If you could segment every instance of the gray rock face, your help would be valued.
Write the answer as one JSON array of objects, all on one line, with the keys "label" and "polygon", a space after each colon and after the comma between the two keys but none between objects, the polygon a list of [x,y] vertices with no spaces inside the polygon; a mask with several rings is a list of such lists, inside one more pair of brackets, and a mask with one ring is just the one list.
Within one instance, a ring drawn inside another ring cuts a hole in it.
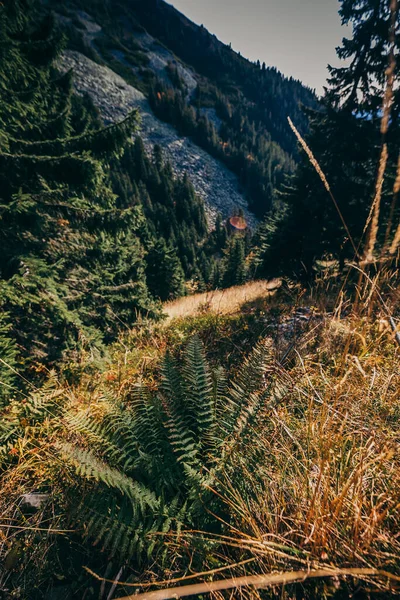
[{"label": "gray rock face", "polygon": [[141,92],[125,82],[124,79],[105,66],[99,65],[78,52],[66,51],[60,59],[59,66],[62,71],[73,69],[75,74],[74,84],[78,93],[88,93],[92,98],[106,124],[122,120],[132,109],[137,108],[141,116],[140,133],[147,149],[151,151],[155,143],[162,146],[166,158],[170,161],[175,174],[181,176],[186,172],[194,186],[196,193],[204,200],[210,228],[214,225],[217,214],[220,212],[225,219],[231,216],[237,208],[241,208],[250,227],[254,228],[257,222],[256,218],[248,210],[246,200],[239,190],[237,177],[220,162],[209,155],[186,138],[179,136],[172,126],[164,123],[155,117],[145,96]]},{"label": "gray rock face", "polygon": [[218,117],[216,110],[213,108],[200,108],[200,110],[201,114],[207,118],[213,125],[218,133],[220,129],[222,124],[222,120]]},{"label": "gray rock face", "polygon": [[47,501],[50,495],[41,493],[34,492],[32,493],[24,494],[21,498],[21,507],[23,510],[32,511],[38,510],[43,507],[43,506]]},{"label": "gray rock face", "polygon": [[136,33],[135,37],[135,41],[141,45],[149,59],[149,68],[167,85],[171,85],[165,68],[171,63],[176,67],[179,75],[187,89],[187,99],[190,100],[195,93],[197,86],[197,81],[194,73],[190,68],[185,66],[175,59],[174,54],[160,44],[151,36],[147,33]]},{"label": "gray rock face", "polygon": [[90,34],[90,35],[92,39],[102,30],[101,26],[96,23],[92,18],[90,15],[89,15],[84,11],[77,11],[77,15],[83,25],[85,25],[87,33]]}]

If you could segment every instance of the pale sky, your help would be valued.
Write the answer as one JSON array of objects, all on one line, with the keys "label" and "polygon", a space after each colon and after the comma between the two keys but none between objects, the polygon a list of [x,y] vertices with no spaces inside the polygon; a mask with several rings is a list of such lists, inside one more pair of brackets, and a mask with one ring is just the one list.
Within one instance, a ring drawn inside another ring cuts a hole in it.
[{"label": "pale sky", "polygon": [[293,76],[320,93],[328,75],[327,64],[339,65],[334,48],[340,44],[343,37],[350,36],[349,28],[341,28],[338,0],[166,0],[194,22],[203,25],[225,43],[231,43],[234,50],[253,61],[258,60],[266,62],[267,66],[276,66],[285,76]]}]

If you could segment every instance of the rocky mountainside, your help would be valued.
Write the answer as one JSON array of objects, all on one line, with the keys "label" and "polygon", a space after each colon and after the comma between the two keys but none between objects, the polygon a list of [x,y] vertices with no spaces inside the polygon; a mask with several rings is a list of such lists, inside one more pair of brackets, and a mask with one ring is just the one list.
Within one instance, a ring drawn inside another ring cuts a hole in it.
[{"label": "rocky mountainside", "polygon": [[[286,174],[293,171],[296,158],[296,146],[287,130],[286,117],[290,115],[302,129],[306,129],[306,120],[300,109],[301,103],[311,106],[317,104],[314,94],[298,82],[286,79],[275,70],[251,63],[240,57],[201,27],[196,26],[164,2],[146,4],[126,1],[112,3],[86,0],[78,5],[73,2],[61,3],[57,0],[48,0],[69,40],[68,47],[59,63],[63,70],[73,69],[75,89],[90,94],[105,123],[118,121],[134,108],[138,108],[141,116],[140,134],[148,151],[159,143],[177,176],[187,173],[198,195],[204,200],[210,227],[219,212],[225,220],[241,209],[252,229],[273,204],[275,190]],[[214,73],[208,65],[219,64],[219,71]],[[186,38],[189,30],[194,52]],[[186,40],[182,52],[178,41]],[[184,31],[174,40],[179,27]],[[208,66],[202,63],[202,51]]]},{"label": "rocky mountainside", "polygon": [[107,67],[98,64],[79,52],[66,50],[59,64],[62,70],[74,69],[74,84],[78,92],[89,94],[97,107],[106,124],[122,120],[132,109],[137,108],[140,114],[140,134],[149,153],[155,144],[162,146],[166,158],[170,161],[174,171],[178,175],[188,174],[197,194],[204,200],[210,226],[214,225],[217,214],[220,213],[224,219],[228,218],[238,209],[242,209],[250,226],[254,228],[257,222],[255,217],[248,209],[244,194],[240,192],[237,177],[220,162],[211,156],[186,137],[180,136],[172,126],[159,120],[154,114],[144,94],[134,87],[126,83],[122,77]]}]

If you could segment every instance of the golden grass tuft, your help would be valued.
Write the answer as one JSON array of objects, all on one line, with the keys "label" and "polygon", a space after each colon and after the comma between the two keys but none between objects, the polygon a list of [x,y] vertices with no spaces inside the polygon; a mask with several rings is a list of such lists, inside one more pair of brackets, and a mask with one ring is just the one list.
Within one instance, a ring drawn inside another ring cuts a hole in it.
[{"label": "golden grass tuft", "polygon": [[281,281],[278,278],[270,281],[252,281],[241,286],[236,286],[222,290],[217,290],[206,292],[184,297],[164,304],[164,311],[167,316],[168,321],[178,318],[184,318],[197,315],[208,312],[223,315],[232,314],[239,311],[240,307],[249,302],[268,296],[272,296],[281,285]]}]

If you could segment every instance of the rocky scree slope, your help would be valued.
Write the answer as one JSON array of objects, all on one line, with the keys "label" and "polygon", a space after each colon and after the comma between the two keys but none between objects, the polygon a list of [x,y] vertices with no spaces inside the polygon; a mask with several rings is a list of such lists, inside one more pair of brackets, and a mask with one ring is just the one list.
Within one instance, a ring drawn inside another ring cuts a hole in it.
[{"label": "rocky scree slope", "polygon": [[[159,120],[154,114],[145,95],[105,65],[101,65],[79,52],[66,49],[59,62],[61,71],[73,70],[75,87],[78,93],[88,93],[99,111],[106,125],[121,120],[134,108],[138,109],[140,114],[140,134],[148,151],[157,143],[161,146],[176,175],[187,173],[197,194],[204,200],[210,228],[212,228],[218,213],[225,219],[231,216],[237,209],[242,209],[251,228],[256,226],[257,220],[247,207],[247,201],[240,191],[237,177],[219,161],[197,146],[189,138],[180,136],[173,127]],[[149,66],[164,83],[169,84],[166,68],[173,60],[187,89],[188,99],[195,92],[197,84],[194,74],[175,59],[174,55],[160,45],[147,33],[138,33],[137,40],[145,50],[150,62]],[[80,10],[77,15],[84,30],[84,38],[86,43],[91,45],[102,28],[86,13]],[[114,50],[113,55],[118,61],[125,61],[122,53]],[[209,119],[218,122],[216,115],[208,114]],[[66,23],[69,19],[60,15],[61,20]],[[133,73],[138,69],[131,66]]]}]

